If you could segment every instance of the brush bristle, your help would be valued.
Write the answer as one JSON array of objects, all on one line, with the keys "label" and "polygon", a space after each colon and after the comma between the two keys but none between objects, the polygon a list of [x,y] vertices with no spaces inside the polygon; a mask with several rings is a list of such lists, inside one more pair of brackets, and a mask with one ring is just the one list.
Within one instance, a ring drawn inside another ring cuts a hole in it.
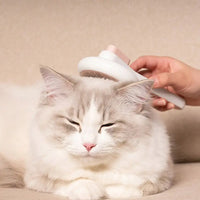
[{"label": "brush bristle", "polygon": [[113,77],[110,76],[101,72],[89,70],[85,70],[80,72],[80,76],[89,77],[102,78],[111,80],[115,81],[119,81]]}]

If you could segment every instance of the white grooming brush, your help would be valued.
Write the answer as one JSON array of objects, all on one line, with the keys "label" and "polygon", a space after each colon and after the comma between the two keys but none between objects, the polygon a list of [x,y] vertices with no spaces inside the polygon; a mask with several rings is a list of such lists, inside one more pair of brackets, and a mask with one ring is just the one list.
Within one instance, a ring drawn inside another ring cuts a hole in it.
[{"label": "white grooming brush", "polygon": [[[78,70],[81,76],[98,77],[106,78],[117,81],[141,81],[147,79],[147,78],[136,72],[129,66],[130,60],[130,59],[125,56],[121,51],[111,44],[107,49],[100,52],[99,56],[95,57],[87,57],[81,60],[80,61],[78,65]],[[164,89],[158,88],[156,89],[152,89],[152,93],[156,95],[157,96],[164,98],[178,107],[178,108],[183,109],[185,105],[185,100],[179,96],[175,95]]]}]

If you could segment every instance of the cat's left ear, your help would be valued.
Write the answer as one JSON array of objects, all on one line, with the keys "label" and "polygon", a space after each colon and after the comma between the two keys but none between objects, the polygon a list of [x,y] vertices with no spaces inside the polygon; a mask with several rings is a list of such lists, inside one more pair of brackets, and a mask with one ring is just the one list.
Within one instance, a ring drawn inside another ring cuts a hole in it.
[{"label": "cat's left ear", "polygon": [[129,83],[123,83],[116,88],[117,95],[120,99],[121,102],[129,106],[133,105],[139,108],[145,104],[147,104],[151,98],[151,92],[154,81],[152,80],[147,79],[142,81]]},{"label": "cat's left ear", "polygon": [[46,88],[46,97],[50,99],[51,100],[55,100],[58,98],[69,95],[73,90],[74,89],[75,81],[68,77],[57,72],[50,68],[46,67],[41,67],[40,70],[42,76],[44,80]]}]

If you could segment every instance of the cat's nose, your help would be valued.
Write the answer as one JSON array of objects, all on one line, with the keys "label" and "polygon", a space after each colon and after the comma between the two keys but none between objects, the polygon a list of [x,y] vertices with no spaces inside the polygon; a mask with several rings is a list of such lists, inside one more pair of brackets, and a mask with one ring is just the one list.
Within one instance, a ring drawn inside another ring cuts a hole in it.
[{"label": "cat's nose", "polygon": [[92,148],[96,146],[96,144],[88,143],[86,143],[82,145],[87,149],[88,153]]}]

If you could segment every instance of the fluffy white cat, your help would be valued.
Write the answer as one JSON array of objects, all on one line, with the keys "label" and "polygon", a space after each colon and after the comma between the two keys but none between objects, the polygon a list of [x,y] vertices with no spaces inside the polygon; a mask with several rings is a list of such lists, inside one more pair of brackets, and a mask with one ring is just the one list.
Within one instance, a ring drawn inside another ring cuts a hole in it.
[{"label": "fluffy white cat", "polygon": [[171,185],[173,174],[169,143],[165,128],[156,115],[150,104],[150,93],[152,85],[152,81],[118,83],[113,81],[95,78],[73,78],[58,73],[50,69],[42,68],[41,72],[45,83],[44,87],[36,86],[23,88],[5,85],[0,87],[0,108],[1,112],[0,117],[0,187],[26,187],[37,191],[48,192],[64,196],[71,200],[96,200],[104,198],[121,199],[139,197],[145,195],[154,194],[168,189]]}]

